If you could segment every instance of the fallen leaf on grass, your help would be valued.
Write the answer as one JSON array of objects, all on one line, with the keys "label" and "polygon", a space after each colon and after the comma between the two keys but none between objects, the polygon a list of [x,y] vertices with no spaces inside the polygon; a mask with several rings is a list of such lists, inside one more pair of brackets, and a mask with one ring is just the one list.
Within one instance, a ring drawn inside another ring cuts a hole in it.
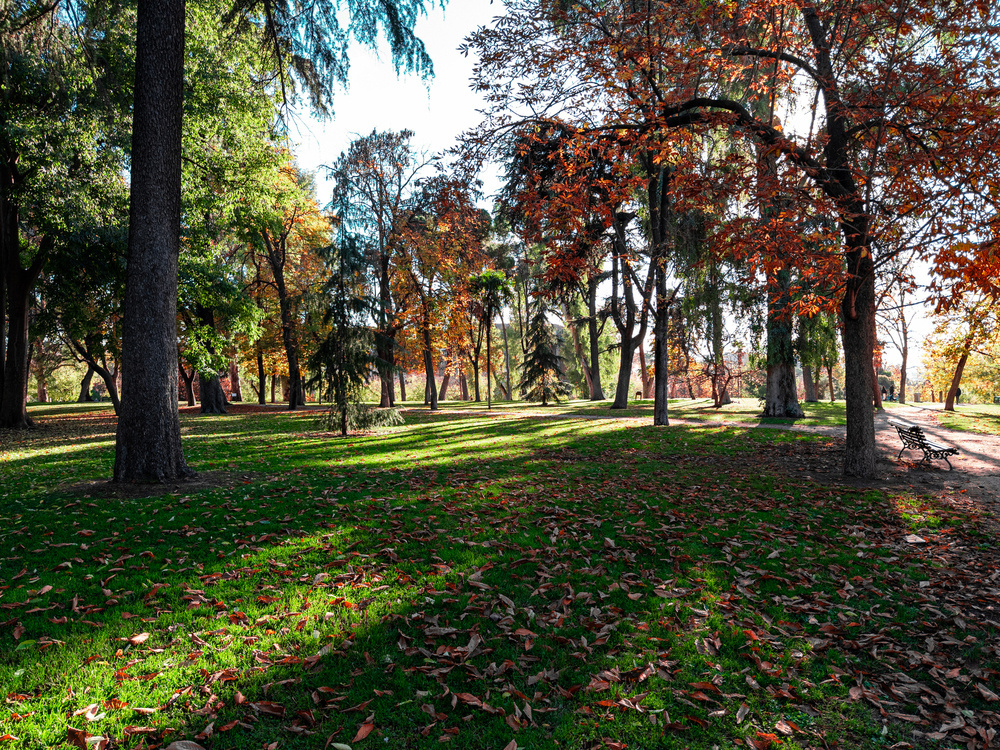
[{"label": "fallen leaf on grass", "polygon": [[750,710],[746,703],[742,703],[740,707],[737,712],[736,719],[739,725],[746,717]]},{"label": "fallen leaf on grass", "polygon": [[1000,696],[990,690],[980,683],[976,683],[976,688],[977,690],[983,698],[989,701],[996,701],[1000,700]]},{"label": "fallen leaf on grass", "polygon": [[150,635],[149,633],[142,633],[131,636],[127,639],[130,644],[135,645],[140,645],[149,639]]},{"label": "fallen leaf on grass", "polygon": [[374,723],[365,723],[360,726],[356,735],[352,741],[356,743],[363,739],[367,737],[374,728]]},{"label": "fallen leaf on grass", "polygon": [[8,733],[0,736],[0,742],[7,741],[19,741],[19,738]]},{"label": "fallen leaf on grass", "polygon": [[205,748],[196,742],[183,740],[173,742],[164,749],[167,750],[205,750]]}]

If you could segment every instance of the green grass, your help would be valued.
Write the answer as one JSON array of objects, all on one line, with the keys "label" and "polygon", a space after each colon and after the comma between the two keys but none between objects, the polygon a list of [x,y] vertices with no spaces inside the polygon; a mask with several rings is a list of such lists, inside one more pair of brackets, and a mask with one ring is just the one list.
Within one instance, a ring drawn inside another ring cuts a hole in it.
[{"label": "green grass", "polygon": [[[734,399],[732,403],[716,409],[711,399],[670,399],[668,411],[670,418],[711,422],[738,422],[750,424],[793,424],[811,426],[846,426],[845,405],[844,401],[807,403],[801,404],[806,417],[799,420],[761,417],[762,403],[756,398]],[[611,400],[594,402],[585,400],[571,400],[542,407],[537,403],[497,401],[493,403],[493,411],[521,414],[559,416],[573,415],[595,417],[652,419],[653,400],[631,400],[625,410],[614,410],[610,408]],[[440,403],[441,409],[446,411],[475,412],[486,410],[486,402],[445,401]],[[427,409],[420,401],[403,403],[404,408],[415,409]]]},{"label": "green grass", "polygon": [[[950,499],[822,486],[780,474],[769,461],[779,453],[832,449],[817,436],[728,426],[658,428],[614,420],[570,404],[557,420],[531,413],[408,412],[406,426],[343,440],[316,428],[316,413],[181,415],[187,460],[211,481],[144,498],[108,494],[99,483],[111,474],[114,423],[107,409],[68,405],[33,408],[37,431],[0,434],[0,682],[7,702],[0,723],[0,746],[43,748],[66,743],[68,726],[134,746],[194,738],[207,748],[320,748],[331,742],[359,748],[508,748],[667,748],[804,747],[882,748],[939,730],[946,709],[931,697],[945,695],[970,727],[989,726],[988,702],[975,685],[995,685],[998,633],[984,610],[996,558],[974,533],[978,519]],[[931,541],[925,548],[901,541],[911,531]],[[965,571],[961,549],[982,569]]]},{"label": "green grass", "polygon": [[958,430],[990,435],[1000,435],[1000,405],[992,404],[955,404],[955,412],[947,412],[942,409],[938,409],[933,412],[937,417],[941,425],[948,429]]}]

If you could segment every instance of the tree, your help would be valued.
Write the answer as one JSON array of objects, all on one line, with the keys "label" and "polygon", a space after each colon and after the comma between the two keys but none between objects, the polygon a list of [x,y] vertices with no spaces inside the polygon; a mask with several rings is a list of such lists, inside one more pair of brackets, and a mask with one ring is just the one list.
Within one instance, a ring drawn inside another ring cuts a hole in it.
[{"label": "tree", "polygon": [[29,309],[34,289],[44,273],[72,267],[65,254],[80,226],[102,226],[114,211],[108,208],[121,193],[124,152],[122,141],[123,96],[98,96],[98,86],[113,84],[123,68],[121,49],[125,23],[116,28],[97,28],[101,14],[86,12],[77,28],[71,26],[64,15],[50,15],[56,3],[26,2],[6,5],[0,15],[0,311],[0,428],[26,428],[32,423],[26,411],[29,347]]},{"label": "tree", "polygon": [[487,387],[488,409],[492,407],[492,387],[491,383],[492,363],[491,334],[494,318],[513,297],[513,290],[505,274],[496,270],[489,269],[470,277],[470,289],[473,295],[478,298],[479,305],[481,310],[486,332],[487,356]]},{"label": "tree", "polygon": [[415,198],[402,233],[398,294],[415,299],[411,316],[417,328],[426,379],[425,388],[431,410],[437,410],[438,394],[435,378],[435,328],[449,316],[445,314],[456,296],[449,292],[449,286],[457,280],[464,285],[468,279],[470,267],[481,267],[477,259],[482,257],[482,244],[489,231],[489,216],[474,206],[472,188],[462,178],[442,173],[426,181]]},{"label": "tree", "polygon": [[415,182],[431,160],[413,151],[409,143],[414,133],[404,130],[399,132],[373,132],[368,136],[356,139],[328,170],[335,183],[331,205],[338,206],[338,213],[347,228],[356,233],[364,232],[368,237],[369,260],[379,302],[376,314],[377,342],[381,391],[381,406],[386,407],[394,404],[394,389],[393,384],[396,334],[407,312],[392,295],[396,267],[394,261],[400,239],[407,201],[415,187]]},{"label": "tree", "polygon": [[[121,482],[164,481],[191,475],[183,457],[176,403],[176,344],[175,319],[180,202],[181,126],[183,103],[184,41],[184,0],[138,0],[129,255],[123,327],[123,349],[126,402],[116,438],[115,480]],[[352,37],[372,47],[385,30],[397,68],[431,72],[430,60],[412,30],[418,14],[424,10],[424,0],[382,0],[352,4],[349,25],[342,27],[337,13],[339,2],[323,2],[311,6],[312,13],[300,14],[297,4],[280,0],[236,0],[229,15],[231,21],[253,25],[263,13],[263,23],[273,51],[283,92],[288,63],[305,85],[315,106],[323,109],[335,82],[347,79],[346,41]]]},{"label": "tree", "polygon": [[[976,236],[986,262],[997,214],[994,199],[982,200],[995,180],[1000,126],[992,107],[993,63],[1000,53],[1000,39],[987,28],[996,10],[984,3],[942,4],[934,0],[899,0],[862,6],[839,0],[822,5],[750,0],[722,14],[716,5],[695,2],[634,4],[612,2],[539,3],[515,0],[507,5],[516,17],[471,38],[482,60],[476,80],[497,102],[490,128],[503,128],[529,110],[536,121],[555,111],[594,131],[613,132],[648,146],[661,164],[677,151],[671,144],[692,131],[722,130],[777,156],[781,191],[797,212],[831,219],[839,229],[839,264],[828,266],[841,303],[847,391],[847,432],[844,473],[874,477],[876,456],[871,398],[874,383],[875,279],[886,256],[876,257],[879,238],[903,220],[925,227],[928,247],[958,235]],[[814,105],[802,125],[786,129],[752,108],[728,83],[740,80],[740,91],[781,91],[792,84]],[[532,55],[531,82],[521,82],[525,55]],[[732,170],[726,181],[733,188],[742,171]]]},{"label": "tree", "polygon": [[540,401],[542,406],[548,405],[549,399],[559,402],[559,397],[569,394],[569,385],[562,379],[563,369],[563,359],[558,352],[558,341],[547,319],[547,306],[542,298],[538,297],[535,302],[534,311],[529,320],[527,331],[527,347],[522,365],[522,377],[519,385],[527,401]]},{"label": "tree", "polygon": [[367,267],[364,248],[358,238],[347,233],[341,225],[335,242],[323,252],[330,272],[330,278],[326,285],[328,305],[324,320],[330,329],[309,360],[315,381],[324,387],[327,399],[331,401],[331,410],[339,415],[339,424],[342,436],[347,436],[349,424],[349,409],[358,389],[363,385],[376,362],[372,353],[374,341],[368,322],[373,311],[373,301],[365,295],[365,278]]}]

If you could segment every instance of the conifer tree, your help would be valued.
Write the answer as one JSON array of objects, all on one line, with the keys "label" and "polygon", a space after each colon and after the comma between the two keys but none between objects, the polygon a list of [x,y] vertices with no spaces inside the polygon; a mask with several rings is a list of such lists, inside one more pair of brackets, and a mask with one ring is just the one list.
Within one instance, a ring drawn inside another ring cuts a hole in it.
[{"label": "conifer tree", "polygon": [[542,406],[547,406],[549,399],[558,402],[560,396],[567,396],[571,388],[562,378],[564,370],[563,359],[558,352],[558,338],[546,319],[547,307],[544,301],[539,298],[536,303],[534,312],[529,321],[527,331],[527,347],[522,365],[522,378],[519,385],[528,401],[541,401]]}]

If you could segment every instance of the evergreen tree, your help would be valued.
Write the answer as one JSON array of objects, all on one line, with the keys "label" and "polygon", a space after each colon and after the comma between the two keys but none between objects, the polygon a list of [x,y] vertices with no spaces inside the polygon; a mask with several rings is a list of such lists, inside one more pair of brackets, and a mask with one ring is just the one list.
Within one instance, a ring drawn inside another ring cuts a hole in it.
[{"label": "evergreen tree", "polygon": [[566,396],[570,391],[570,385],[562,379],[563,369],[563,359],[558,352],[558,340],[553,330],[546,319],[547,307],[542,299],[537,299],[535,310],[529,321],[527,331],[527,348],[522,366],[522,378],[519,385],[528,401],[540,401],[543,406],[547,405],[549,399],[558,402],[560,396]]},{"label": "evergreen tree", "polygon": [[364,275],[367,268],[365,253],[356,237],[341,231],[339,239],[326,250],[326,259],[332,275],[326,286],[330,301],[324,321],[329,327],[329,331],[309,360],[309,367],[315,374],[309,385],[320,384],[324,391],[324,397],[332,402],[330,423],[338,420],[342,437],[348,434],[350,408],[377,359],[373,356],[374,339],[371,330],[364,324],[374,311],[374,301],[364,295]]}]

